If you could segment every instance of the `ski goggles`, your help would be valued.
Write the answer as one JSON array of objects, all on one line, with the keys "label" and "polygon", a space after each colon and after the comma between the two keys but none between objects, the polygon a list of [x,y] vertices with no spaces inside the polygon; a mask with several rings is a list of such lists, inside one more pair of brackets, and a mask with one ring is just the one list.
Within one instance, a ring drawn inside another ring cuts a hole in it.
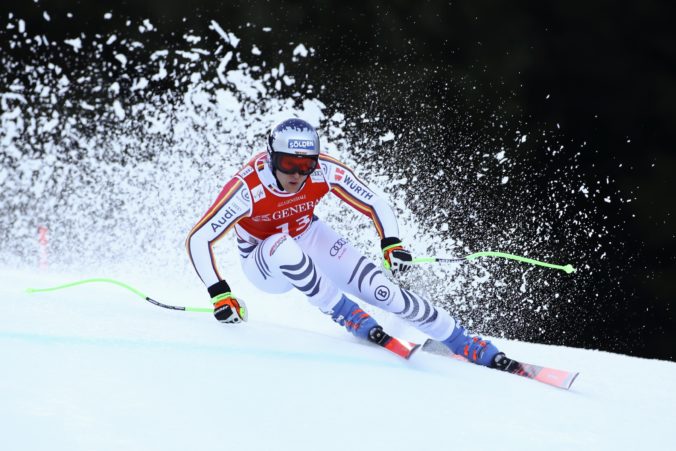
[{"label": "ski goggles", "polygon": [[274,168],[285,174],[293,174],[297,173],[301,175],[308,175],[315,171],[318,165],[318,156],[310,156],[294,155],[276,152],[272,156],[272,163]]}]

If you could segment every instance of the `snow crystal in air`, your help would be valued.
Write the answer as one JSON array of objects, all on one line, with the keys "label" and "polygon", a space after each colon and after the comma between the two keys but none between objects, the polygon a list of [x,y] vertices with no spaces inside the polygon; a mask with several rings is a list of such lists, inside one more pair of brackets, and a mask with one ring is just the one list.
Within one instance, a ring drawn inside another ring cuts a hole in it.
[{"label": "snow crystal in air", "polygon": [[192,44],[196,44],[200,42],[202,38],[201,37],[189,34],[187,34],[183,36],[186,41]]},{"label": "snow crystal in air", "polygon": [[113,107],[115,115],[119,120],[124,120],[126,116],[126,114],[121,104],[117,99],[113,103]]},{"label": "snow crystal in air", "polygon": [[221,60],[217,68],[217,75],[222,84],[227,82],[227,78],[225,75],[225,70],[228,64],[231,60],[233,56],[233,52],[228,52]]},{"label": "snow crystal in air", "polygon": [[293,51],[293,55],[296,56],[307,57],[308,53],[308,51],[304,45],[303,44],[299,44],[299,45],[295,47]]},{"label": "snow crystal in air", "polygon": [[118,82],[115,82],[111,84],[108,89],[111,94],[115,96],[119,94],[120,90],[120,86]]},{"label": "snow crystal in air", "polygon": [[145,89],[148,85],[149,83],[147,79],[143,77],[138,78],[140,79],[135,79],[131,87],[131,91],[141,91]]},{"label": "snow crystal in air", "polygon": [[74,51],[77,52],[82,48],[82,42],[80,38],[76,38],[72,39],[67,39],[63,41],[69,46],[73,47]]},{"label": "snow crystal in air", "polygon": [[331,120],[334,122],[342,123],[345,119],[345,115],[343,113],[337,112],[332,115]]},{"label": "snow crystal in air", "polygon": [[115,59],[119,61],[122,65],[122,66],[126,66],[127,62],[127,57],[123,54],[117,53],[119,54],[115,54]]},{"label": "snow crystal in air", "polygon": [[221,37],[225,41],[230,44],[234,48],[236,48],[240,40],[231,32],[226,32],[216,21],[212,20],[209,28],[217,32]]},{"label": "snow crystal in air", "polygon": [[395,136],[393,132],[392,131],[388,131],[385,135],[380,136],[378,139],[379,143],[381,144],[385,142],[393,141],[395,138]]}]

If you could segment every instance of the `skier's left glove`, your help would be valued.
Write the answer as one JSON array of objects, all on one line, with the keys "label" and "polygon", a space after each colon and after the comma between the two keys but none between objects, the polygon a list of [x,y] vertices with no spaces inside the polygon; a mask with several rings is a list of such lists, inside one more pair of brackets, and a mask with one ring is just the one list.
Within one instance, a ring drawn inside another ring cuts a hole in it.
[{"label": "skier's left glove", "polygon": [[383,266],[394,274],[398,271],[402,273],[411,268],[413,258],[411,253],[404,248],[399,238],[393,237],[388,237],[381,240],[381,247],[384,259],[383,262]]}]

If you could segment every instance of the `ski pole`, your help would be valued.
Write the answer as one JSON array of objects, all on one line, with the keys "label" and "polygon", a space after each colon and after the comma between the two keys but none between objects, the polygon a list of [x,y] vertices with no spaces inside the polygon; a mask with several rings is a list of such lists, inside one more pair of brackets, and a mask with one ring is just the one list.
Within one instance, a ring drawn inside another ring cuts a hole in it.
[{"label": "ski pole", "polygon": [[484,252],[476,252],[465,257],[457,258],[425,257],[414,258],[412,261],[413,264],[436,263],[458,263],[466,261],[470,261],[480,257],[497,257],[510,259],[533,265],[545,267],[564,271],[568,274],[575,272],[576,270],[571,264],[563,265],[557,265],[507,253],[486,251]]},{"label": "ski pole", "polygon": [[92,278],[90,279],[85,279],[66,284],[45,288],[28,288],[25,290],[29,293],[38,293],[55,291],[90,283],[108,283],[119,286],[133,293],[154,305],[167,309],[192,312],[196,312],[213,313],[213,308],[192,307],[167,305],[149,297],[140,291],[118,280],[107,278]]}]

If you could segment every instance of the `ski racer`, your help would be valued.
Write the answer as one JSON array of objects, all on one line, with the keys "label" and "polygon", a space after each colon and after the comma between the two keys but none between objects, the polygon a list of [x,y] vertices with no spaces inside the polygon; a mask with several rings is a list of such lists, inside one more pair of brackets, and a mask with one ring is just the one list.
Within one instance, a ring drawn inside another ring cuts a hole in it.
[{"label": "ski racer", "polygon": [[491,342],[472,335],[448,313],[420,295],[401,287],[386,276],[381,269],[313,213],[314,208],[325,195],[332,193],[353,208],[371,218],[381,239],[384,266],[394,273],[411,268],[412,255],[397,237],[399,233],[396,218],[390,206],[363,183],[350,168],[331,156],[320,152],[319,134],[308,122],[295,118],[282,121],[272,128],[268,135],[267,150],[256,155],[227,182],[216,200],[190,232],[186,242],[187,250],[195,269],[211,296],[216,319],[224,323],[238,323],[247,320],[248,313],[244,300],[236,297],[229,285],[218,271],[212,245],[234,227],[243,271],[254,286],[268,293],[283,293],[295,288],[304,294],[308,301],[356,336],[378,343],[387,336],[372,316],[365,312],[346,294],[398,316],[430,337],[443,343],[454,353],[480,365],[496,367],[509,360]]}]

